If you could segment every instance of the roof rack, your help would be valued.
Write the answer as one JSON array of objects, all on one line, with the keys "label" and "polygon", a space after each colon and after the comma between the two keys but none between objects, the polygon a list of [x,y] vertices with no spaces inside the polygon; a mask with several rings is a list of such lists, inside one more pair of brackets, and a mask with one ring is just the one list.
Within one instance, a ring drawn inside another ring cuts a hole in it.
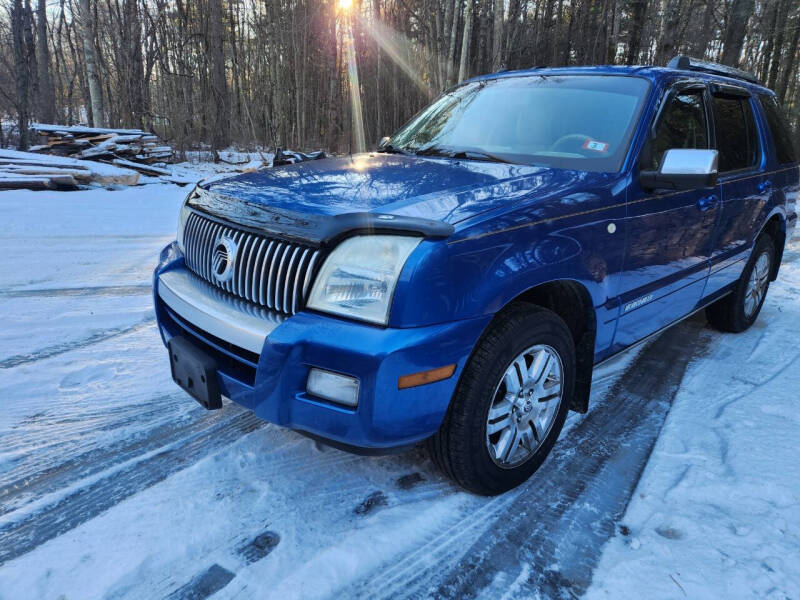
[{"label": "roof rack", "polygon": [[743,80],[760,85],[760,80],[752,73],[732,67],[711,62],[700,60],[683,55],[677,55],[667,64],[668,68],[683,70],[689,70],[715,74]]}]

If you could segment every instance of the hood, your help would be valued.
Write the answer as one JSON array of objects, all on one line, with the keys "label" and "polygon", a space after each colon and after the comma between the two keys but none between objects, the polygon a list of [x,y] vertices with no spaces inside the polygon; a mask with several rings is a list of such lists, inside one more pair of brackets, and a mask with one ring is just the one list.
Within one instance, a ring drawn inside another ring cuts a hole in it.
[{"label": "hood", "polygon": [[457,159],[424,157],[377,153],[316,160],[244,174],[200,184],[202,188],[218,195],[250,204],[259,204],[275,211],[306,214],[310,216],[335,216],[350,213],[371,213],[420,218],[454,224],[486,211],[501,207],[530,195],[569,194],[604,175],[542,167]]}]

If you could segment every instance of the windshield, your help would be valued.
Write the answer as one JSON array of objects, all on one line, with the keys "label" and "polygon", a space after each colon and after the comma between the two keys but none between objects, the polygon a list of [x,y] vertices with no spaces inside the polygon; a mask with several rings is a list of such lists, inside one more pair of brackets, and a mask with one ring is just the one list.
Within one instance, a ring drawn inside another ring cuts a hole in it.
[{"label": "windshield", "polygon": [[438,155],[469,159],[544,165],[577,170],[612,172],[620,169],[649,84],[644,78],[621,76],[573,75],[532,75],[487,80],[466,84],[442,96],[421,112],[392,137],[384,149],[428,155]]}]

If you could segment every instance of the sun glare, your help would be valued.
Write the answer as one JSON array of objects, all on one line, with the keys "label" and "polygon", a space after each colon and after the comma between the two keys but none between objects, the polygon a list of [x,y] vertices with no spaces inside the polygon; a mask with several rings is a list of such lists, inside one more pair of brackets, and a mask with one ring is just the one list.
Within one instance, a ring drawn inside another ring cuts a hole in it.
[{"label": "sun glare", "polygon": [[352,9],[353,4],[353,0],[338,0],[338,8],[342,11],[348,11]]}]

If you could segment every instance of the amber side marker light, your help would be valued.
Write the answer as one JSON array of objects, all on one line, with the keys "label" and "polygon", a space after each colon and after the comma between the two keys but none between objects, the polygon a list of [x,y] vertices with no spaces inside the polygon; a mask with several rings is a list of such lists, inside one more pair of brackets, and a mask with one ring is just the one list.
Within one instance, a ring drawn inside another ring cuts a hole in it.
[{"label": "amber side marker light", "polygon": [[398,382],[398,389],[404,389],[418,386],[447,379],[453,375],[456,368],[456,364],[449,365],[417,373],[399,377]]}]

